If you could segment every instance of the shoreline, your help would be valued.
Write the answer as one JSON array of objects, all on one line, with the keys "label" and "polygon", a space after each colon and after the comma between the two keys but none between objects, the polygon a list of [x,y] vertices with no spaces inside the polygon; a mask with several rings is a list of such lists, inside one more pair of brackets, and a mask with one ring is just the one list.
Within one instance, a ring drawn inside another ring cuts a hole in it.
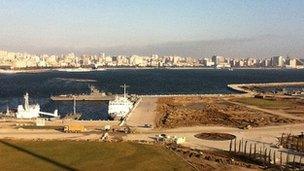
[{"label": "shoreline", "polygon": [[224,68],[204,67],[108,67],[100,68],[103,70],[94,69],[88,70],[86,69],[91,69],[87,67],[83,68],[80,68],[85,70],[83,71],[68,71],[74,69],[79,69],[77,68],[49,68],[29,69],[0,69],[0,74],[9,74],[28,73],[36,73],[51,72],[55,71],[56,72],[94,72],[110,70],[216,70],[225,71],[230,70],[228,71],[239,70],[304,70],[304,69],[288,68],[266,68],[256,67],[252,68],[248,67],[249,68],[238,67]]}]

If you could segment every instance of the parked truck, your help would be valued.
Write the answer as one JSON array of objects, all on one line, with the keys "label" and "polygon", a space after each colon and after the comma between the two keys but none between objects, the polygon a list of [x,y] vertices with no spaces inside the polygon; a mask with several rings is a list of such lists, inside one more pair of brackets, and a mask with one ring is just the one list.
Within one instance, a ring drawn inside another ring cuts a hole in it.
[{"label": "parked truck", "polygon": [[64,132],[69,133],[78,133],[86,131],[85,127],[83,125],[79,124],[72,124],[64,126]]}]

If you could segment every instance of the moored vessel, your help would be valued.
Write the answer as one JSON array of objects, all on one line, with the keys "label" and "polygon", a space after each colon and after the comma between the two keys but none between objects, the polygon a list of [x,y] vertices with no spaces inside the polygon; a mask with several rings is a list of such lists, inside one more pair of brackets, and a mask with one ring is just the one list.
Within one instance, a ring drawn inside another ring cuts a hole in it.
[{"label": "moored vessel", "polygon": [[83,100],[102,101],[107,101],[114,100],[115,98],[115,96],[111,94],[108,94],[104,92],[102,92],[97,89],[93,86],[90,86],[90,94],[86,94],[74,95],[71,94],[65,95],[51,96],[50,98],[54,101],[67,101],[78,100],[76,101]]},{"label": "moored vessel", "polygon": [[131,111],[134,105],[134,104],[127,96],[126,90],[127,86],[125,84],[122,86],[124,89],[124,95],[122,96],[115,96],[115,98],[116,99],[109,101],[108,112],[112,120],[113,119],[121,119],[125,118],[127,114]]},{"label": "moored vessel", "polygon": [[27,92],[24,96],[24,104],[22,105],[18,105],[16,114],[16,118],[21,119],[26,119],[39,118],[41,114],[42,115],[53,117],[59,117],[57,108],[54,112],[55,113],[44,112],[40,111],[40,105],[38,104],[34,104],[30,105],[29,102],[29,95]]},{"label": "moored vessel", "polygon": [[93,70],[90,68],[58,68],[60,69],[55,69],[55,70],[63,72],[89,72]]}]

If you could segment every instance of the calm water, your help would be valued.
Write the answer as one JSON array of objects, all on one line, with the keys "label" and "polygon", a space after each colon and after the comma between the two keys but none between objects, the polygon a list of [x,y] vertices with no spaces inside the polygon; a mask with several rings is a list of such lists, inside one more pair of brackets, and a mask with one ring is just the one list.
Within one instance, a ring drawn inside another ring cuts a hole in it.
[{"label": "calm water", "polygon": [[[129,85],[128,93],[141,94],[175,94],[212,93],[235,93],[226,87],[227,84],[234,83],[252,83],[273,82],[296,81],[304,81],[304,70],[236,70],[232,71],[226,70],[202,69],[183,69],[179,70],[175,69],[170,69],[164,70],[158,69],[142,70],[125,69],[123,70],[111,70],[91,72],[73,73],[53,71],[42,73],[0,74],[0,111],[6,110],[6,105],[15,108],[22,102],[22,97],[25,92],[29,92],[31,100],[40,104],[43,111],[52,111],[56,108],[59,108],[59,113],[63,115],[73,111],[72,103],[68,102],[53,102],[49,100],[50,95],[54,95],[76,93],[89,93],[89,85],[93,85],[99,89],[107,92],[118,93],[123,93],[119,86],[125,83]],[[107,104],[102,102],[77,102],[77,111],[84,113],[83,119],[102,119],[107,117]]]}]

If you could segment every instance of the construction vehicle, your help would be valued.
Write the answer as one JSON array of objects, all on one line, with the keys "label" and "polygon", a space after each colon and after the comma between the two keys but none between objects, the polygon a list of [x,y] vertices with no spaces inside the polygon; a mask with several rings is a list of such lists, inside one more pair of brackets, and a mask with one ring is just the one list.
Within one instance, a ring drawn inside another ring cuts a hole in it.
[{"label": "construction vehicle", "polygon": [[136,132],[128,126],[123,126],[125,127],[121,127],[117,129],[118,132],[122,132],[126,134],[132,133]]},{"label": "construction vehicle", "polygon": [[85,127],[83,125],[79,124],[72,124],[64,126],[64,132],[69,133],[80,133],[86,131]]},{"label": "construction vehicle", "polygon": [[147,123],[145,123],[144,126],[144,128],[152,128],[152,125]]}]

